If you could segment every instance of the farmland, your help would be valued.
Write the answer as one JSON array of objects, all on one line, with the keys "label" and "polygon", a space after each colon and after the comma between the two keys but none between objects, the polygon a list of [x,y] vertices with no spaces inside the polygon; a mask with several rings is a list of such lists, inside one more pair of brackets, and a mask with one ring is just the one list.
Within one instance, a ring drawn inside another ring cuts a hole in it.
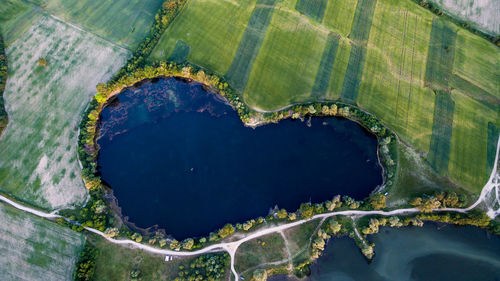
[{"label": "farmland", "polygon": [[2,225],[0,228],[0,257],[0,280],[68,280],[72,278],[73,270],[79,251],[82,249],[85,239],[83,235],[72,231],[56,224],[20,211],[0,202],[0,221]]},{"label": "farmland", "polygon": [[[4,94],[5,102],[10,121],[0,140],[0,146],[4,149],[0,150],[0,189],[11,194],[23,201],[50,209],[59,208],[76,204],[80,204],[86,200],[86,191],[80,178],[80,169],[76,160],[76,148],[77,130],[80,117],[77,113],[82,112],[95,90],[95,85],[113,74],[129,54],[124,50],[48,15],[41,15],[38,21],[32,26],[17,40],[6,49],[9,63],[9,77]],[[46,66],[41,66],[38,61],[42,58],[46,60]]]},{"label": "farmland", "polygon": [[[500,120],[497,113],[500,102],[500,50],[491,43],[439,17],[411,1],[380,0],[338,1],[249,1],[244,4],[228,1],[202,1],[192,0],[184,9],[165,33],[150,57],[150,61],[166,60],[173,54],[178,42],[184,42],[188,53],[184,55],[185,60],[226,77],[230,84],[241,94],[248,105],[256,110],[271,111],[296,103],[329,100],[338,100],[355,104],[377,116],[418,153],[440,174],[446,176],[455,184],[473,192],[478,192],[486,179],[491,160],[487,153],[495,141],[492,132],[498,130]],[[469,113],[474,109],[482,112],[471,122]],[[337,7],[345,7],[345,12],[339,13]],[[222,16],[211,16],[207,9]],[[229,20],[235,25],[224,24]]]}]

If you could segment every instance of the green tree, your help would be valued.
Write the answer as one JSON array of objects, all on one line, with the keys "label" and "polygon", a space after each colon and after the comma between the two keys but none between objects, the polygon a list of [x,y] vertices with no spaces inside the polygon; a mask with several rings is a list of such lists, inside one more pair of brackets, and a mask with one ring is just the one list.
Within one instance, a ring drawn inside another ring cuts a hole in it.
[{"label": "green tree", "polygon": [[299,208],[300,214],[302,218],[306,219],[312,217],[313,213],[313,209],[311,205],[308,203],[302,203]]},{"label": "green tree", "polygon": [[228,223],[222,228],[218,231],[218,235],[222,238],[224,238],[234,233],[235,229],[234,229],[233,225]]},{"label": "green tree", "polygon": [[288,212],[284,209],[282,209],[278,211],[277,215],[279,219],[286,219],[288,215]]},{"label": "green tree", "polygon": [[192,248],[194,245],[194,240],[192,238],[189,238],[185,239],[182,243],[182,247],[187,250],[193,249]]},{"label": "green tree", "polygon": [[382,194],[379,193],[372,196],[371,195],[370,201],[369,201],[372,207],[377,210],[382,209],[386,207],[386,196]]},{"label": "green tree", "polygon": [[341,229],[342,225],[340,224],[335,220],[331,218],[330,218],[328,222],[328,232],[333,234],[337,234]]}]

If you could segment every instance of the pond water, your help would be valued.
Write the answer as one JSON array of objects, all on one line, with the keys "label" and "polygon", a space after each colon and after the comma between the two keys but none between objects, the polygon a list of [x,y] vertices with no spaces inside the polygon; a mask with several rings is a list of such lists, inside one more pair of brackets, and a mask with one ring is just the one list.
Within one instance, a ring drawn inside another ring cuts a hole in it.
[{"label": "pond water", "polygon": [[[307,280],[322,281],[338,280],[339,281],[425,281],[429,280],[444,281],[469,281],[473,280],[490,281],[500,281],[500,237],[489,234],[484,230],[472,227],[456,227],[448,225],[439,228],[434,225],[429,224],[421,228],[411,228],[395,229],[383,228],[380,233],[373,236],[370,240],[376,244],[375,250],[376,256],[372,263],[368,264],[352,240],[348,238],[335,239],[330,241],[324,254],[311,268],[312,274]],[[291,281],[296,279],[281,276],[269,278],[269,281]]]},{"label": "pond water", "polygon": [[356,199],[363,199],[382,182],[381,169],[377,160],[377,140],[354,122],[337,118],[307,120],[303,122],[289,120],[252,129],[244,126],[235,111],[215,94],[204,90],[201,85],[172,78],[162,78],[127,89],[105,108],[101,115],[98,165],[103,180],[111,186],[124,216],[141,228],[157,225],[178,239],[205,235],[216,230],[228,222],[235,223],[266,215],[275,205],[288,210],[296,210],[302,202],[323,202],[338,194],[351,196]]}]

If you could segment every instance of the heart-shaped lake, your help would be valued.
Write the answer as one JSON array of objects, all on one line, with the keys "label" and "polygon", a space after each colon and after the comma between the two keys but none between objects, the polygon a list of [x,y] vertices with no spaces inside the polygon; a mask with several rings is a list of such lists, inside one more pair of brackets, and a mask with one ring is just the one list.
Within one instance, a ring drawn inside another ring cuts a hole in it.
[{"label": "heart-shaped lake", "polygon": [[296,210],[302,202],[323,202],[338,194],[360,199],[367,197],[374,188],[382,182],[381,168],[377,159],[377,140],[356,123],[348,120],[336,118],[314,118],[306,122],[289,120],[252,129],[244,126],[235,111],[215,94],[204,90],[201,85],[173,78],[161,78],[125,90],[106,106],[101,115],[99,146],[99,170],[104,181],[111,186],[122,210],[122,214],[139,227],[144,228],[157,224],[177,239],[206,235],[228,222],[235,223],[266,215],[270,209],[277,205],[290,211]]}]

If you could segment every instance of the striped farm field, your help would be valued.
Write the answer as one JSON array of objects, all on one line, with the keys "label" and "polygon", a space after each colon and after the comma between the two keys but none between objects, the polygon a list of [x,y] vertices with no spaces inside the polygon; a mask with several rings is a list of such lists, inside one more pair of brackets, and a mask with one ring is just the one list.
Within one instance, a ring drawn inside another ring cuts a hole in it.
[{"label": "striped farm field", "polygon": [[[497,138],[494,133],[500,125],[499,111],[500,101],[500,49],[489,42],[434,14],[410,0],[339,0],[325,1],[297,0],[221,1],[191,0],[164,34],[149,61],[174,59],[187,61],[222,75],[239,92],[250,107],[264,111],[273,111],[295,103],[336,100],[355,104],[378,117],[400,136],[402,140],[422,156],[430,167],[456,184],[473,192],[480,191],[491,166],[491,142]],[[454,104],[453,111],[442,109],[444,104]],[[472,110],[482,110],[481,114],[470,116]],[[443,104],[443,96],[449,102]]]},{"label": "striped farm field", "polygon": [[231,65],[233,58],[236,54],[238,45],[242,38],[253,11],[256,1],[214,1],[188,1],[183,11],[174,21],[165,32],[151,56],[151,60],[166,60],[171,56],[175,49],[176,43],[180,40],[190,47],[190,49],[187,59],[194,64],[198,64],[218,73],[226,73]]}]

